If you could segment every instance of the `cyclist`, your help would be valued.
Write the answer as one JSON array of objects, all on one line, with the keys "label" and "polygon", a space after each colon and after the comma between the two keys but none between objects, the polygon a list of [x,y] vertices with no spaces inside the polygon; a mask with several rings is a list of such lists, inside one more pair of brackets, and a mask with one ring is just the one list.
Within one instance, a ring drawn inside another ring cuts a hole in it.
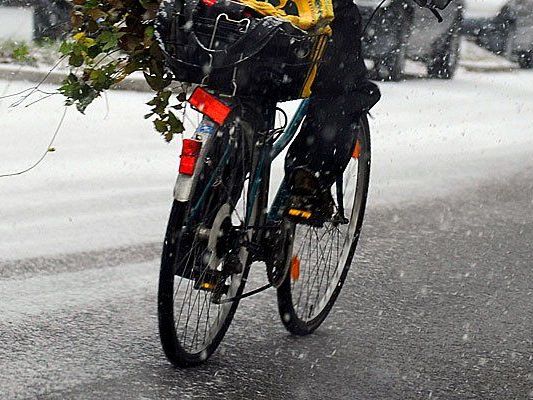
[{"label": "cyclist", "polygon": [[[359,121],[362,115],[370,110],[380,99],[380,92],[377,86],[367,79],[367,70],[363,60],[361,44],[362,28],[362,19],[357,6],[352,0],[333,0],[335,18],[331,24],[332,34],[313,86],[308,113],[301,129],[288,151],[285,168],[292,195],[287,209],[296,209],[311,212],[311,217],[307,222],[320,224],[333,214],[333,201],[330,189],[337,176],[343,172],[349,161],[355,144]],[[450,0],[414,0],[422,7],[443,9],[449,4]]]}]

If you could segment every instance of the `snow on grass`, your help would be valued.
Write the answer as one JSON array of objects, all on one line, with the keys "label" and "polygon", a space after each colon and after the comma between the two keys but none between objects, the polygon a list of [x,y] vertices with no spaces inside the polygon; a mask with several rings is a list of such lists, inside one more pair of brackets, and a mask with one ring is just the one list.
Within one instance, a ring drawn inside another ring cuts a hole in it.
[{"label": "snow on grass", "polygon": [[[0,259],[11,259],[162,241],[170,205],[179,152],[177,143],[165,144],[142,117],[147,111],[148,94],[113,91],[108,96],[109,111],[103,98],[83,116],[71,108],[55,144],[57,151],[49,154],[41,166],[25,175],[0,180]],[[500,178],[525,166],[533,149],[533,72],[521,72],[484,74],[461,71],[454,81],[409,80],[401,83],[382,84],[383,100],[373,111],[372,130],[373,158],[370,207],[447,195],[474,186],[480,181]],[[62,100],[59,95],[28,108],[10,108],[7,100],[0,101],[0,174],[24,168],[37,159],[46,147],[62,113]],[[29,84],[0,81],[0,93],[11,93],[27,88]],[[282,177],[282,160],[277,160],[274,167],[273,187]],[[284,105],[288,112],[294,112],[297,102]]]},{"label": "snow on grass", "polygon": [[374,150],[372,198],[374,202],[416,199],[420,196],[429,197],[456,192],[466,185],[471,186],[477,179],[496,179],[524,167],[533,149],[533,76],[532,72],[518,71],[509,73],[473,73],[461,71],[453,81],[440,81],[418,80],[404,83],[381,85],[384,100],[373,111],[376,120],[372,121]]},{"label": "snow on grass", "polygon": [[498,14],[501,9],[509,0],[465,0],[465,16],[470,18],[474,18],[485,17],[485,18],[494,17]]},{"label": "snow on grass", "polygon": [[[27,174],[17,177],[0,179],[0,259],[75,251],[162,240],[166,216],[169,208],[178,155],[176,143],[166,145],[152,129],[151,123],[142,119],[148,108],[143,104],[150,99],[149,95],[129,92],[113,92],[109,94],[109,114],[103,98],[83,116],[71,108],[55,144],[56,152],[50,153],[41,166]],[[9,101],[3,100],[0,106],[0,174],[23,169],[37,159],[46,147],[59,121],[63,109],[61,97],[57,96],[28,108],[8,109]],[[7,92],[15,92],[30,86],[23,83],[12,83]],[[0,85],[0,94],[6,85],[4,81]]]}]

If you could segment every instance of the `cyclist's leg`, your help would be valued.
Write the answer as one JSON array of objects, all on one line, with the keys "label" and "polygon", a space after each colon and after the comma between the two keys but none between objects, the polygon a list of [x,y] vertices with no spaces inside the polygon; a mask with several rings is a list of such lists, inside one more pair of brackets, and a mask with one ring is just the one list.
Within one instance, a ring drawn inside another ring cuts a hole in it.
[{"label": "cyclist's leg", "polygon": [[332,24],[333,33],[314,85],[308,113],[300,132],[289,149],[286,161],[286,171],[289,175],[295,168],[302,167],[317,175],[321,186],[326,189],[334,182],[336,175],[343,171],[349,160],[357,131],[354,125],[358,123],[361,115],[377,103],[380,97],[379,90],[376,85],[366,79],[367,72],[362,55],[361,46],[361,18],[357,7],[350,0],[342,4],[337,3],[335,18]]}]

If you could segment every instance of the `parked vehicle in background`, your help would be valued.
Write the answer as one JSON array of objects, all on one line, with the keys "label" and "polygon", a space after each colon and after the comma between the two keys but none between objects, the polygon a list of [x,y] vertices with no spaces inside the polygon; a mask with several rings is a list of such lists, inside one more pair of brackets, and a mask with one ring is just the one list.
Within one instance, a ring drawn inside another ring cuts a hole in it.
[{"label": "parked vehicle in background", "polygon": [[65,0],[33,0],[34,8],[34,20],[35,38],[38,39],[48,38],[53,39],[58,39],[64,36],[70,29],[70,16],[71,4]]},{"label": "parked vehicle in background", "polygon": [[[454,1],[442,13],[444,21],[440,24],[430,11],[419,7],[412,0],[387,0],[371,21],[363,39],[363,46],[365,57],[373,61],[375,72],[379,79],[396,81],[402,78],[406,60],[409,59],[423,62],[427,65],[428,75],[432,78],[449,79],[453,77],[458,64],[460,41],[460,31],[463,17],[462,0]],[[360,8],[365,25],[381,0],[361,0],[356,2]]]},{"label": "parked vehicle in background", "polygon": [[0,0],[0,7],[17,7],[29,9],[33,9],[33,17],[34,31],[33,38],[38,40],[46,38],[55,39],[59,39],[68,32],[70,25],[70,16],[71,4],[66,0]]},{"label": "parked vehicle in background", "polygon": [[464,23],[464,34],[474,40],[476,44],[494,53],[519,64],[521,68],[533,68],[533,0],[466,0],[466,17]]}]

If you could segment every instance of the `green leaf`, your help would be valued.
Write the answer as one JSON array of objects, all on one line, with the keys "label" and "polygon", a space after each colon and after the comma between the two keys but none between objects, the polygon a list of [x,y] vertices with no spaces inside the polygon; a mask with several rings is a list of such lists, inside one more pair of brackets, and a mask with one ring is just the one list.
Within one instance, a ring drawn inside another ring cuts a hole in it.
[{"label": "green leaf", "polygon": [[165,90],[160,93],[160,97],[163,103],[167,104],[168,105],[169,100],[172,93],[170,90]]},{"label": "green leaf", "polygon": [[102,53],[103,50],[102,49],[99,45],[94,45],[90,47],[89,47],[87,51],[87,56],[94,59],[95,58]]},{"label": "green leaf", "polygon": [[83,56],[81,54],[77,53],[72,53],[69,58],[69,65],[73,66],[74,67],[79,67],[83,64],[84,60]]},{"label": "green leaf", "polygon": [[28,45],[24,42],[12,42],[8,41],[8,42],[4,44],[3,48],[0,40],[0,56],[5,55],[8,57],[13,59],[18,62],[22,63],[26,63],[30,62],[35,61],[35,58],[30,55],[30,49]]},{"label": "green leaf", "polygon": [[84,8],[87,10],[93,9],[99,7],[100,4],[99,0],[86,0],[84,4]]},{"label": "green leaf", "polygon": [[139,0],[139,2],[146,10],[150,10],[158,7],[158,2],[153,0]]},{"label": "green leaf", "polygon": [[59,51],[62,54],[66,56],[67,55],[73,50],[74,44],[73,42],[69,41],[63,41],[60,46]]},{"label": "green leaf", "polygon": [[117,32],[109,31],[103,31],[97,38],[96,40],[98,44],[100,44],[103,52],[106,52],[113,49],[117,47],[119,39],[121,35]]},{"label": "green leaf", "polygon": [[130,74],[140,69],[141,68],[141,64],[137,61],[130,61],[123,69],[125,73],[129,75]]},{"label": "green leaf", "polygon": [[169,132],[165,134],[164,133],[164,138],[166,142],[171,142],[173,138],[173,133]]},{"label": "green leaf", "polygon": [[175,133],[181,133],[184,131],[184,127],[182,121],[179,120],[175,115],[175,114],[170,111],[168,113],[168,123],[170,127],[170,132]]},{"label": "green leaf", "polygon": [[147,27],[146,28],[144,32],[144,37],[148,39],[150,39],[154,37],[155,31],[155,27],[151,25]]},{"label": "green leaf", "polygon": [[162,78],[162,75],[152,75],[148,74],[150,73],[144,72],[144,76],[146,81],[151,88],[156,91],[161,91],[170,85],[171,81],[171,80]]},{"label": "green leaf", "polygon": [[156,119],[153,123],[156,130],[161,133],[166,133],[168,130],[168,123],[160,119]]},{"label": "green leaf", "polygon": [[99,93],[89,86],[85,85],[83,89],[83,94],[80,98],[76,105],[76,109],[83,114],[88,106],[99,96]]}]

